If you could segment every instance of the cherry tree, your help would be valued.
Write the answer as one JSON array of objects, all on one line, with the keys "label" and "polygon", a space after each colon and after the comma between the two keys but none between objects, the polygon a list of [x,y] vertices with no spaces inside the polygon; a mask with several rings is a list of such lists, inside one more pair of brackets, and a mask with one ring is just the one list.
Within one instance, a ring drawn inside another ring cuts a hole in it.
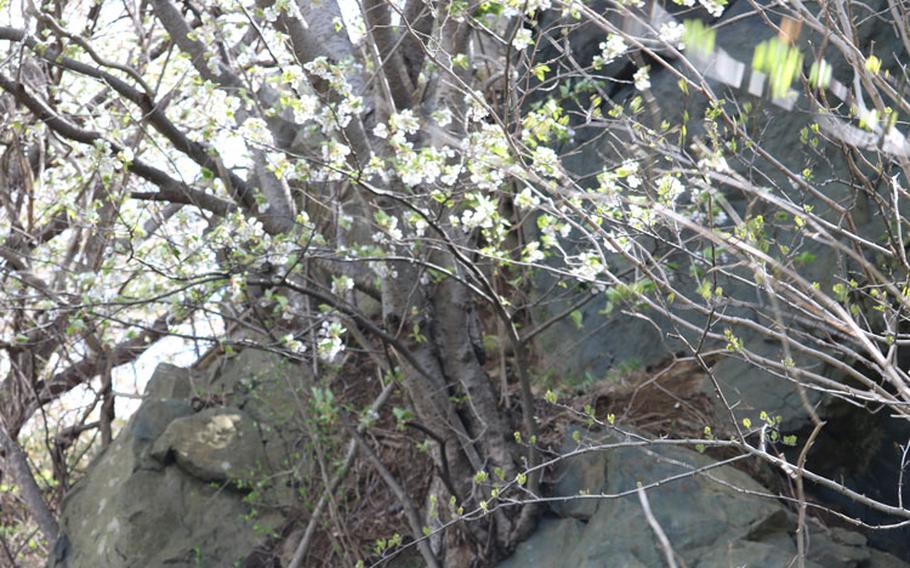
[{"label": "cherry tree", "polygon": [[[719,351],[796,385],[817,432],[823,425],[813,406],[821,395],[906,413],[910,379],[898,360],[905,344],[908,265],[902,211],[910,152],[898,115],[907,111],[903,65],[861,43],[865,24],[848,1],[824,7],[751,3],[748,16],[765,20],[770,37],[756,44],[752,61],[739,62],[714,40],[725,2],[659,4],[516,1],[210,2],[155,0],[117,3],[13,2],[3,8],[9,24],[0,27],[2,275],[0,438],[5,468],[48,544],[58,531],[47,497],[18,441],[27,423],[68,392],[89,387],[90,406],[75,425],[51,424],[60,448],[96,428],[103,446],[113,438],[113,369],[134,361],[160,338],[174,337],[228,354],[243,348],[268,349],[320,375],[337,371],[351,351],[365,352],[388,384],[344,435],[349,439],[341,476],[358,455],[374,466],[406,509],[412,540],[429,566],[457,565],[457,542],[486,562],[502,557],[534,529],[544,469],[537,419],[540,404],[559,404],[559,392],[537,388],[535,340],[561,319],[575,320],[592,302],[649,322],[684,356],[697,362],[722,408],[728,441],[706,435],[698,444],[731,447],[816,484],[839,485],[781,457],[771,446],[794,442],[774,421],[738,416],[708,361]],[[436,475],[429,492],[437,514],[391,476],[364,437],[393,389],[408,403],[400,418],[427,440]],[[804,104],[813,118],[791,136],[806,148],[802,168],[766,149],[760,101],[786,111]],[[906,8],[892,1],[879,15],[908,51]],[[294,558],[299,566],[335,483],[325,488]],[[822,254],[836,260],[823,278],[805,267]],[[836,156],[849,166],[844,174],[814,175]],[[582,414],[581,419],[616,429],[612,418]],[[904,507],[871,503],[902,519],[910,516]],[[536,308],[554,298],[560,307],[544,318]]]}]

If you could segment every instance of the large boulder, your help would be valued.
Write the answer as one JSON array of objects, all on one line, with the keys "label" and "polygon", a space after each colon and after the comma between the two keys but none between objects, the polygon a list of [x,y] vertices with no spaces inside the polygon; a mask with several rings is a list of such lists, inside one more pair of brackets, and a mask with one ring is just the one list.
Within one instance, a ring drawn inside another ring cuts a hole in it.
[{"label": "large boulder", "polygon": [[284,514],[296,500],[294,479],[306,473],[306,460],[301,458],[302,427],[294,421],[290,407],[300,400],[304,371],[290,372],[282,358],[248,350],[206,375],[165,364],[159,365],[148,384],[142,404],[113,442],[95,459],[87,474],[64,498],[61,517],[62,533],[48,566],[55,568],[123,568],[164,566],[183,567],[244,565],[284,521]]},{"label": "large boulder", "polygon": [[[598,439],[596,443],[615,447],[583,453],[562,462],[552,487],[551,504],[535,533],[517,548],[516,553],[497,568],[620,567],[652,567],[665,565],[664,552],[659,545],[636,490],[642,485],[655,520],[664,532],[678,558],[694,568],[725,568],[729,566],[788,566],[798,553],[794,537],[796,526],[795,516],[746,473],[729,465],[722,465],[706,455],[682,447],[662,444],[632,447],[621,443],[629,441],[611,437]],[[810,545],[805,566],[812,568],[894,568],[910,566],[894,557],[866,546],[864,535],[838,528],[830,529],[811,519],[808,525]],[[578,449],[574,442],[569,442],[563,451]]]}]

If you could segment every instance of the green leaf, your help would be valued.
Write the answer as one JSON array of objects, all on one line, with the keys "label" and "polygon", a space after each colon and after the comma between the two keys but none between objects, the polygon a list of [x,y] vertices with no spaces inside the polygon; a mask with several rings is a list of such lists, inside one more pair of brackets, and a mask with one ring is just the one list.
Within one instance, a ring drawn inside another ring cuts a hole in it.
[{"label": "green leaf", "polygon": [[752,63],[753,70],[768,74],[772,98],[782,98],[786,96],[792,84],[802,68],[803,56],[797,47],[791,46],[777,37],[773,37],[759,44],[754,51]]},{"label": "green leaf", "polygon": [[486,1],[481,3],[475,12],[475,17],[480,17],[488,14],[498,16],[504,11],[504,5],[498,2]]},{"label": "green leaf", "polygon": [[396,406],[393,409],[393,414],[396,418],[397,426],[396,426],[398,430],[403,430],[407,422],[413,420],[414,416],[410,410]]},{"label": "green leaf", "polygon": [[713,52],[716,38],[716,31],[712,28],[699,20],[692,19],[684,21],[685,31],[684,42],[690,53],[707,56]]},{"label": "green leaf", "polygon": [[869,71],[874,74],[878,74],[881,68],[882,64],[882,60],[874,55],[870,55],[865,62],[865,68]]},{"label": "green leaf", "polygon": [[579,310],[575,310],[570,313],[570,317],[576,328],[577,329],[581,329],[583,325],[583,313]]},{"label": "green leaf", "polygon": [[534,76],[540,81],[544,81],[547,72],[548,72],[552,69],[548,65],[544,64],[539,64],[533,67],[531,71]]}]

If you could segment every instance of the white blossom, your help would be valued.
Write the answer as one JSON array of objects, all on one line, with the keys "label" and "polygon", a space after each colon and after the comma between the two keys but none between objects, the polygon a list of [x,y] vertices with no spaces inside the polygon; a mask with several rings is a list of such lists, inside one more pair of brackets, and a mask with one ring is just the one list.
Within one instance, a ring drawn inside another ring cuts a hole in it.
[{"label": "white blossom", "polygon": [[517,50],[522,51],[532,44],[532,35],[529,29],[522,27],[516,33],[510,45]]},{"label": "white blossom", "polygon": [[651,85],[649,73],[650,66],[641,66],[635,73],[633,77],[635,88],[640,91],[644,91],[650,89]]},{"label": "white blossom", "polygon": [[440,110],[435,111],[430,115],[436,123],[441,127],[445,127],[452,123],[452,113],[449,108],[445,108]]},{"label": "white blossom", "polygon": [[601,64],[608,64],[612,62],[618,57],[625,53],[628,47],[623,38],[616,34],[609,34],[606,40],[600,43],[599,47],[601,50]]},{"label": "white blossom", "polygon": [[659,29],[659,36],[661,40],[671,45],[674,45],[679,51],[685,48],[684,38],[685,36],[685,26],[681,23],[673,21],[675,22],[663,23]]},{"label": "white blossom", "polygon": [[630,238],[624,235],[620,235],[615,233],[610,233],[608,238],[604,238],[603,243],[604,249],[610,252],[616,253],[627,252],[632,249],[632,242]]},{"label": "white blossom", "polygon": [[206,65],[209,71],[216,76],[221,74],[221,68],[222,66],[220,57],[213,55],[209,54],[206,58]]},{"label": "white blossom", "polygon": [[345,275],[343,275],[332,278],[332,293],[338,295],[343,295],[353,289],[354,285],[354,280]]},{"label": "white blossom", "polygon": [[475,121],[479,122],[488,116],[488,111],[483,103],[484,99],[484,94],[475,91],[470,93],[465,93],[465,102],[467,103],[468,107],[466,114],[466,119],[469,121]]},{"label": "white blossom", "polygon": [[633,159],[625,159],[619,168],[617,168],[616,173],[618,176],[623,177],[633,174],[637,173],[639,170],[639,165],[637,161]]},{"label": "white blossom", "polygon": [[723,14],[726,4],[726,0],[699,0],[700,4],[714,17],[717,18]]},{"label": "white blossom", "polygon": [[624,178],[627,185],[632,189],[637,189],[642,183],[640,176],[638,174],[639,170],[639,166],[638,162],[632,159],[626,159],[620,167],[616,169],[615,173],[619,178]]},{"label": "white blossom", "polygon": [[287,175],[287,173],[295,170],[294,165],[289,161],[286,153],[282,152],[267,152],[265,156],[267,167],[278,179],[284,179]]},{"label": "white blossom", "polygon": [[[470,182],[480,189],[491,191],[499,189],[505,178],[510,160],[508,143],[501,129],[495,125],[484,123],[480,131],[472,132],[463,143],[465,166],[470,174]],[[446,171],[447,175],[454,172]]]},{"label": "white blossom", "polygon": [[293,107],[295,120],[299,123],[303,123],[313,119],[317,116],[320,106],[320,102],[316,96],[309,94],[304,94],[295,99],[296,103]]},{"label": "white blossom", "polygon": [[579,279],[590,282],[595,280],[598,275],[603,272],[603,267],[599,255],[593,252],[588,252],[578,255],[579,264],[573,267],[571,271],[574,276]]},{"label": "white blossom", "polygon": [[568,237],[571,232],[572,226],[568,223],[564,223],[560,222],[555,218],[547,214],[537,217],[537,224],[538,228],[541,232],[541,242],[546,249],[558,244],[557,235],[561,236],[564,238]]},{"label": "white blossom", "polygon": [[235,301],[239,301],[243,299],[244,295],[245,280],[242,275],[236,274],[231,276],[228,282],[229,286],[229,294],[231,299]]},{"label": "white blossom", "polygon": [[408,220],[411,225],[414,229],[416,236],[420,237],[424,236],[429,225],[425,217],[417,213],[413,213],[409,216]]},{"label": "white blossom", "polygon": [[381,219],[379,223],[384,232],[378,232],[373,235],[373,241],[384,244],[388,244],[392,241],[401,241],[404,235],[398,225],[399,221],[397,217],[391,216],[386,216]]},{"label": "white blossom", "polygon": [[338,354],[344,351],[345,347],[341,337],[346,331],[339,321],[324,321],[319,332],[319,338],[317,342],[317,348],[320,359],[327,362],[332,362]]},{"label": "white blossom", "polygon": [[443,175],[440,177],[439,182],[446,186],[450,186],[456,183],[462,171],[462,164],[457,164],[447,165],[443,167]]},{"label": "white blossom", "polygon": [[370,269],[382,280],[389,279],[396,279],[398,276],[397,270],[391,269],[385,262],[370,262],[369,265]]},{"label": "white blossom", "polygon": [[272,140],[271,135],[264,120],[258,117],[249,117],[240,125],[240,133],[245,139],[256,144],[263,144],[261,145],[271,144]]},{"label": "white blossom", "polygon": [[497,203],[483,194],[474,193],[468,197],[472,197],[476,204],[473,208],[467,209],[462,215],[460,222],[466,231],[479,227],[488,229],[493,227],[497,216]]},{"label": "white blossom", "polygon": [[544,252],[540,250],[540,243],[537,241],[533,241],[525,246],[522,257],[522,260],[527,263],[534,263],[543,260],[545,256]]},{"label": "white blossom", "polygon": [[620,186],[617,184],[618,176],[614,171],[607,170],[605,167],[602,172],[597,177],[599,184],[597,191],[604,195],[604,201],[608,206],[613,207],[619,206],[621,202],[620,195]]},{"label": "white blossom", "polygon": [[394,132],[403,132],[409,135],[416,133],[420,127],[420,122],[412,110],[407,109],[397,113],[392,114],[389,120],[389,127]]},{"label": "white blossom", "polygon": [[540,205],[540,198],[534,194],[533,190],[530,187],[526,187],[516,196],[515,203],[519,208],[533,208]]},{"label": "white blossom", "polygon": [[663,176],[657,180],[657,191],[659,199],[664,203],[668,205],[673,205],[676,201],[684,192],[685,188],[681,181],[676,177],[668,174]]},{"label": "white blossom", "polygon": [[451,154],[451,150],[446,147],[439,149],[431,147],[426,147],[416,152],[411,149],[410,145],[397,147],[396,164],[396,170],[403,182],[409,186],[415,186],[422,183],[432,184],[443,174],[446,158]]},{"label": "white blossom", "polygon": [[628,215],[630,224],[634,229],[643,230],[654,223],[654,214],[653,207],[647,205],[643,200],[638,203],[633,203],[628,206]]},{"label": "white blossom", "polygon": [[538,12],[550,9],[551,5],[551,0],[507,0],[506,4],[508,8],[515,10],[524,10],[525,14],[532,16]]},{"label": "white blossom", "polygon": [[282,342],[288,350],[294,353],[301,354],[306,351],[306,345],[302,342],[298,340],[292,334],[288,334],[282,337]]},{"label": "white blossom", "polygon": [[373,154],[365,167],[364,166],[363,173],[368,179],[376,177],[384,181],[388,180],[388,175],[384,161],[379,157]]},{"label": "white blossom", "polygon": [[337,166],[338,165],[343,164],[345,159],[351,152],[350,148],[346,145],[331,139],[330,141],[322,145],[322,156],[324,161]]},{"label": "white blossom", "polygon": [[539,146],[532,152],[533,168],[540,173],[552,177],[558,177],[560,172],[560,166],[558,156],[555,151],[548,147],[543,146]]},{"label": "white blossom", "polygon": [[135,156],[132,149],[128,147],[124,147],[116,156],[119,161],[124,165],[127,165],[133,162]]},{"label": "white blossom", "polygon": [[362,96],[346,96],[337,107],[336,112],[339,116],[337,120],[339,125],[343,128],[349,124],[351,117],[354,116],[359,115],[364,109]]}]

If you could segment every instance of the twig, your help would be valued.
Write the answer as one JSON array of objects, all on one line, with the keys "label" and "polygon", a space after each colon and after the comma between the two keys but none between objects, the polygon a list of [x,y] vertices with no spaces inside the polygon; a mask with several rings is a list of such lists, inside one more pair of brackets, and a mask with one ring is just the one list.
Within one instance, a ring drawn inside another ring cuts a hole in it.
[{"label": "twig", "polygon": [[904,473],[907,466],[907,461],[908,451],[910,451],[910,441],[909,439],[902,449],[901,459],[900,463],[897,496],[898,502],[898,506],[902,508],[904,507],[903,500]]},{"label": "twig", "polygon": [[[797,497],[799,505],[798,514],[798,524],[796,534],[798,553],[798,564],[799,568],[804,568],[807,551],[808,539],[806,520],[807,503],[805,493],[803,479],[803,474],[808,453],[825,423],[821,421],[817,421],[807,441],[799,454],[796,475]],[[817,420],[815,416],[813,411],[813,416]]]},{"label": "twig", "polygon": [[441,565],[431,549],[428,540],[423,537],[421,523],[416,508],[412,500],[375,453],[357,432],[353,432],[352,437],[403,507],[414,535],[420,553],[429,568],[441,568]]},{"label": "twig", "polygon": [[669,540],[659,523],[653,514],[645,491],[643,487],[639,485],[637,491],[643,512],[656,537],[665,557],[668,568],[678,568],[675,558],[675,553]]},{"label": "twig", "polygon": [[[309,545],[315,532],[317,524],[336,489],[346,477],[356,455],[358,446],[353,438],[349,441],[345,456],[344,461],[333,477],[329,485],[323,493],[313,511],[303,536],[297,546],[288,568],[300,568],[308,551]],[[387,385],[373,403],[368,411],[372,413],[377,412],[388,399],[397,384],[393,381]],[[366,430],[362,425],[357,427],[357,431]]]}]

